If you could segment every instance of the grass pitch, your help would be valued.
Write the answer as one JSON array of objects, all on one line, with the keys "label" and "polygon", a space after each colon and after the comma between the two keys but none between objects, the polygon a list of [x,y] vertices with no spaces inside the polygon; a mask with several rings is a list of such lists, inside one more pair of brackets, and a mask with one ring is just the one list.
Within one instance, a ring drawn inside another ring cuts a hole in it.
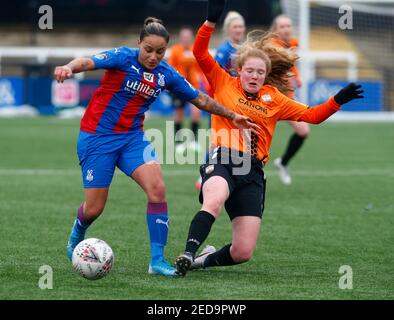
[{"label": "grass pitch", "polygon": [[[265,210],[259,241],[253,258],[248,263],[232,267],[189,272],[185,278],[172,279],[148,275],[149,245],[145,214],[146,206],[145,195],[132,180],[119,173],[114,178],[105,212],[88,231],[87,236],[100,238],[108,242],[114,250],[115,264],[110,276],[97,281],[85,280],[74,272],[66,256],[65,248],[71,227],[83,195],[76,150],[79,121],[50,118],[34,119],[0,119],[0,299],[341,299],[394,299],[394,124],[329,123],[313,127],[311,136],[290,166],[294,182],[289,188],[281,185],[271,162],[284,151],[291,129],[286,123],[279,124],[271,150],[271,160],[266,168],[268,179]],[[170,263],[183,250],[189,224],[199,206],[194,184],[198,170],[198,165],[163,165],[170,218],[170,232],[166,255]],[[220,247],[231,241],[231,225],[224,211],[213,227],[207,243]],[[41,275],[38,270],[44,264],[53,268],[53,290],[41,290],[38,285]],[[353,273],[353,290],[341,290],[338,285],[341,275],[338,269],[343,265],[351,266]],[[146,122],[146,128],[165,128],[164,119],[151,119]]]}]

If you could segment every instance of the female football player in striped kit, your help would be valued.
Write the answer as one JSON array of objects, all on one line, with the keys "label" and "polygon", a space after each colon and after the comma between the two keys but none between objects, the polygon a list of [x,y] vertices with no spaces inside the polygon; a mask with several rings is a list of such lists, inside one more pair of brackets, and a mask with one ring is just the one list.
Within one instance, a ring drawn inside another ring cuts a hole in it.
[{"label": "female football player in striped kit", "polygon": [[76,73],[98,69],[106,69],[100,85],[91,100],[81,121],[77,150],[82,173],[83,185],[85,189],[85,200],[80,206],[67,246],[67,255],[71,259],[73,251],[77,244],[84,239],[86,230],[103,211],[106,203],[111,182],[116,167],[137,182],[147,196],[147,207],[146,216],[150,236],[151,256],[148,273],[169,276],[177,276],[177,270],[169,265],[164,258],[164,251],[168,235],[168,217],[165,187],[159,163],[152,147],[145,137],[143,129],[144,114],[162,91],[168,89],[182,99],[190,102],[201,109],[227,118],[240,128],[250,128],[254,126],[245,116],[241,116],[221,105],[205,94],[196,90],[177,72],[163,60],[169,40],[169,35],[161,20],[147,17],[138,40],[138,49],[123,47],[103,52],[88,58],[76,58],[66,65],[55,68],[54,76],[57,81],[62,82]]},{"label": "female football player in striped kit", "polygon": [[[201,209],[193,218],[189,229],[184,252],[176,260],[176,266],[180,274],[185,275],[189,269],[204,268],[216,266],[230,266],[248,261],[253,255],[258,237],[264,208],[266,181],[263,169],[269,158],[269,150],[277,121],[284,120],[302,121],[317,124],[325,120],[340,109],[341,105],[355,99],[362,98],[360,87],[354,83],[350,84],[324,103],[312,108],[288,98],[284,93],[292,90],[288,80],[288,73],[294,65],[296,57],[272,45],[272,35],[262,35],[257,32],[250,33],[247,40],[237,52],[235,58],[235,68],[239,76],[233,77],[221,68],[208,51],[209,41],[224,7],[225,0],[209,0],[207,19],[198,31],[193,50],[195,56],[210,84],[214,93],[214,98],[233,111],[246,115],[259,126],[257,133],[245,134],[238,133],[233,124],[226,119],[212,116],[212,128],[211,145],[215,148],[207,164],[201,165],[202,185],[200,195]],[[196,253],[207,237],[214,222],[219,216],[224,205],[232,224],[232,241],[217,251],[211,246],[207,246],[197,258]]]},{"label": "female football player in striped kit", "polygon": [[235,11],[229,11],[226,16],[223,23],[223,30],[226,37],[225,41],[219,46],[215,55],[215,59],[221,66],[224,69],[230,73],[232,72],[232,65],[231,60],[232,56],[237,50],[244,40],[246,28],[245,23],[243,16],[239,13]]}]

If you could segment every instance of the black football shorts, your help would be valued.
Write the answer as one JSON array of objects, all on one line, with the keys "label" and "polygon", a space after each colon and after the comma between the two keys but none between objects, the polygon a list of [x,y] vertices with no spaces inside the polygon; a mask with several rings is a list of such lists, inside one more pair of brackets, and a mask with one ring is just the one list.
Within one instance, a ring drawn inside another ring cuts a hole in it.
[{"label": "black football shorts", "polygon": [[[262,217],[264,210],[266,184],[266,180],[262,162],[253,157],[244,157],[241,152],[237,152],[238,156],[229,156],[229,149],[218,147],[212,152],[207,163],[200,166],[200,172],[202,179],[202,185],[199,197],[200,203],[203,203],[203,199],[202,188],[205,182],[210,178],[214,176],[219,176],[223,178],[227,181],[230,193],[229,197],[225,203],[225,208],[231,220],[238,216],[255,216]],[[247,167],[243,161],[250,161],[250,170],[247,172],[242,172],[241,167]]]}]

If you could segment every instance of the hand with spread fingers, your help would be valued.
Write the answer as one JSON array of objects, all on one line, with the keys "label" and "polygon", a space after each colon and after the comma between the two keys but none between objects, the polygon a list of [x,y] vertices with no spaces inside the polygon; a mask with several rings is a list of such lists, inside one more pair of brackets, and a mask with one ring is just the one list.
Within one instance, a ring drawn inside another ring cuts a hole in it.
[{"label": "hand with spread fingers", "polygon": [[351,83],[339,91],[334,97],[335,102],[336,102],[341,105],[345,104],[355,99],[360,99],[365,97],[362,95],[364,92],[363,90],[359,90],[363,87],[362,86],[355,83]]},{"label": "hand with spread fingers", "polygon": [[246,116],[245,116],[235,113],[235,115],[232,121],[237,128],[242,130],[245,129],[250,129],[253,133],[257,134],[261,131],[258,125],[254,123],[251,119]]}]

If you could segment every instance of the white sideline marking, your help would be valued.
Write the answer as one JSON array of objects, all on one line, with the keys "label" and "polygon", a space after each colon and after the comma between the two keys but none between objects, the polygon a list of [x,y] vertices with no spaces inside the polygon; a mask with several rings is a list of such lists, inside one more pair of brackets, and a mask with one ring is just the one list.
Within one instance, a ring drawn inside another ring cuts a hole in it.
[{"label": "white sideline marking", "polygon": [[[344,177],[349,176],[361,176],[365,175],[370,176],[387,176],[394,177],[394,168],[378,169],[360,169],[356,169],[340,170],[339,169],[329,170],[291,170],[289,174],[297,176],[325,177],[334,176]],[[56,176],[81,176],[81,171],[74,169],[0,169],[0,176]],[[163,170],[165,176],[198,176],[198,169],[177,169],[175,170]],[[266,175],[276,175],[276,170],[266,170]],[[123,175],[123,173],[118,170],[114,173],[117,175]]]},{"label": "white sideline marking", "polygon": [[332,116],[326,121],[333,122],[355,122],[359,123],[364,122],[394,122],[394,111],[368,112],[357,112],[351,111],[353,112],[339,111]]}]

